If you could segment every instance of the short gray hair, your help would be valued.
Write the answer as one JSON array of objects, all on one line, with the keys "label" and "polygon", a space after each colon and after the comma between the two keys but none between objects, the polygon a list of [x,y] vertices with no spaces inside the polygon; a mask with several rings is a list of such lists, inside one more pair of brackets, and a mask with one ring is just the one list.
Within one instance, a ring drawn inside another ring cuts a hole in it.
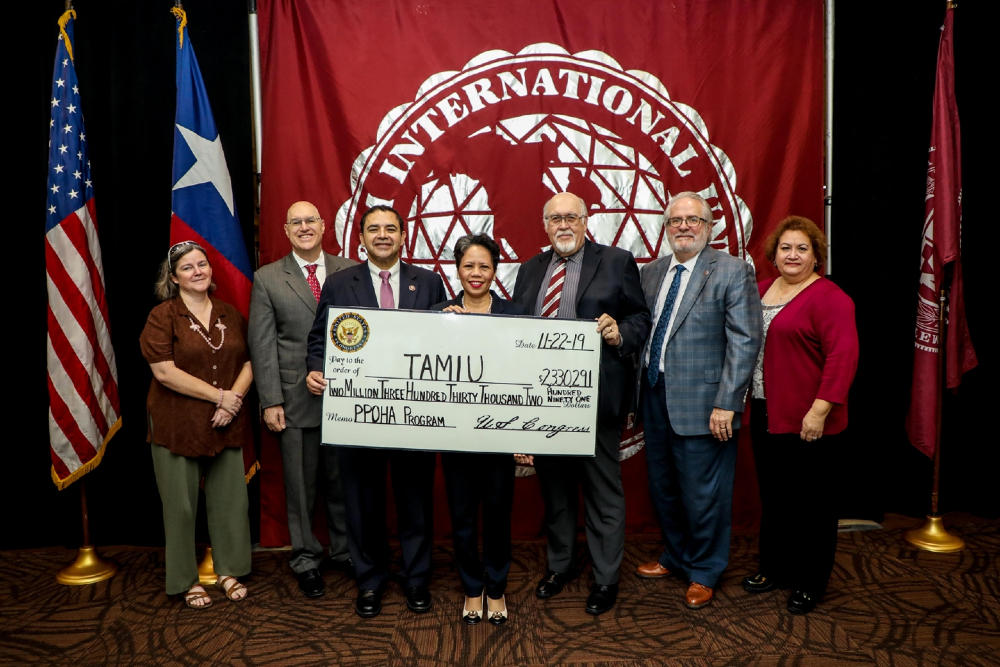
[{"label": "short gray hair", "polygon": [[676,202],[682,199],[691,199],[697,202],[701,205],[703,212],[701,217],[710,223],[712,223],[714,217],[711,208],[706,199],[699,194],[691,191],[684,191],[672,196],[667,205],[664,211],[664,220],[669,219],[672,215],[672,210]]},{"label": "short gray hair", "polygon": [[[194,241],[187,241],[173,245],[168,252],[168,256],[161,263],[154,289],[154,293],[160,301],[166,301],[177,296],[179,292],[179,286],[169,278],[176,275],[177,265],[186,254],[196,250],[201,251],[211,266],[208,255],[204,248]],[[208,291],[214,291],[217,287],[213,280]]]}]

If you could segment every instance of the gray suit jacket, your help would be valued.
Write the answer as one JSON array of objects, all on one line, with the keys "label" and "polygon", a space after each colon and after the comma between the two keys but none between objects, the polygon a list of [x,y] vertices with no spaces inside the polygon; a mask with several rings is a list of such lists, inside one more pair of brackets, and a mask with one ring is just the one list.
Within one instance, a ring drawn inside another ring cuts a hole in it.
[{"label": "gray suit jacket", "polygon": [[[735,411],[733,429],[738,428],[753,370],[762,340],[762,312],[753,267],[744,261],[706,246],[696,262],[667,340],[664,361],[667,408],[672,428],[681,436],[710,434],[709,419],[713,407]],[[640,279],[646,302],[656,323],[656,299],[673,256],[668,255],[642,266]],[[642,379],[646,372],[646,358],[642,351],[638,385],[644,386]]]},{"label": "gray suit jacket", "polygon": [[[257,388],[262,408],[281,404],[284,408],[287,426],[295,428],[319,427],[321,423],[322,397],[311,394],[305,385],[307,337],[314,321],[317,303],[292,253],[261,268],[255,273],[252,291],[249,322],[249,349]],[[357,263],[352,260],[324,253],[327,276]]]}]

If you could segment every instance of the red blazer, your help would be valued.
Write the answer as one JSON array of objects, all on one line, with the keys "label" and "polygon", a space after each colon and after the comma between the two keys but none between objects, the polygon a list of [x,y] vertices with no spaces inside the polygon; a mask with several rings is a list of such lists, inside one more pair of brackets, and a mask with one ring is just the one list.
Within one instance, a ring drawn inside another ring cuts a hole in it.
[{"label": "red blazer", "polygon": [[[847,403],[849,389],[856,373],[859,351],[853,300],[830,280],[821,278],[806,288],[783,308],[771,322],[765,343],[763,372],[769,432],[775,434],[800,432],[803,418],[817,398],[834,404],[825,422],[824,434],[836,434],[844,430],[848,422]],[[774,280],[768,279],[757,284],[762,298]]]}]

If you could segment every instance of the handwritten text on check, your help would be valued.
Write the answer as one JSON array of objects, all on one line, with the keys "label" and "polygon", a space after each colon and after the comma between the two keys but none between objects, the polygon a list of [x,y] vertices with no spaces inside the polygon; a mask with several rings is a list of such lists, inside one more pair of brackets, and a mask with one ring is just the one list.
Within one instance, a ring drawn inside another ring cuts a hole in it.
[{"label": "handwritten text on check", "polygon": [[595,322],[535,318],[355,308],[330,308],[328,315],[325,377],[330,381],[324,397],[322,440],[326,444],[445,451],[467,451],[535,454],[594,455],[601,345]]}]

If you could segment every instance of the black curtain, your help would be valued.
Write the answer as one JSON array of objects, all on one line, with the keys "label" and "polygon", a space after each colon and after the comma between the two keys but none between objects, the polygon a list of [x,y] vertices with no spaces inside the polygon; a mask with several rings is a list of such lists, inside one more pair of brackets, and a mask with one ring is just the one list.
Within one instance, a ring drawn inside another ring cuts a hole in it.
[{"label": "black curtain", "polygon": [[[163,545],[161,509],[145,434],[145,399],[152,373],[139,352],[138,339],[150,310],[157,303],[151,291],[157,270],[168,248],[175,104],[175,54],[176,20],[170,12],[173,2],[78,1],[76,5],[75,58],[88,137],[114,349],[117,357],[123,426],[108,445],[102,464],[83,478],[88,499],[92,540],[97,544]],[[11,300],[27,310],[15,316],[23,323],[17,355],[24,359],[27,401],[10,406],[17,415],[14,436],[8,441],[3,490],[12,519],[0,532],[3,548],[79,544],[81,530],[79,482],[59,492],[50,480],[47,426],[47,389],[44,369],[46,300],[42,216],[53,61],[63,1],[26,3],[17,24],[25,54],[19,56],[21,87],[7,98],[18,119],[9,126],[25,138],[18,159],[23,166],[14,175],[16,234],[29,238],[30,278],[20,283],[24,292]],[[231,174],[235,201],[248,249],[254,249],[251,101],[247,4],[240,0],[198,0],[186,3],[189,37],[195,48]],[[253,531],[256,540],[259,482],[250,481]]]},{"label": "black curtain", "polygon": [[[928,509],[932,464],[907,442],[903,426],[909,395],[924,188],[937,48],[945,3],[912,3],[901,9],[877,3],[861,6],[840,2],[837,7],[833,277],[855,300],[862,348],[859,372],[852,391],[850,435],[838,461],[845,487],[840,516],[879,519],[885,511],[920,516]],[[144,402],[151,375],[136,342],[154,301],[150,287],[168,241],[174,102],[174,24],[170,2],[78,1],[76,61],[89,140],[112,329],[122,395],[123,428],[110,442],[102,465],[85,477],[93,541],[98,544],[162,545],[163,536],[159,502],[145,437]],[[13,152],[9,197],[14,212],[8,238],[24,238],[29,245],[7,244],[31,271],[8,271],[8,424],[1,490],[6,515],[0,527],[0,548],[78,545],[80,539],[79,484],[57,492],[49,477],[46,376],[44,371],[46,302],[42,213],[52,67],[62,1],[46,0],[19,7],[17,50],[6,72],[14,90],[7,94]],[[981,364],[944,403],[941,510],[964,511],[994,518],[1000,515],[1000,496],[993,485],[1000,458],[991,421],[987,377],[996,367],[987,321],[988,266],[992,249],[986,217],[992,107],[987,101],[989,76],[973,51],[986,40],[989,23],[984,3],[963,3],[956,13],[957,99],[962,120],[965,217],[963,251],[968,319]],[[248,248],[254,248],[249,61],[246,3],[239,0],[189,0],[189,33],[198,56],[233,179],[234,193]],[[257,484],[251,483],[251,505],[256,508]]]}]

